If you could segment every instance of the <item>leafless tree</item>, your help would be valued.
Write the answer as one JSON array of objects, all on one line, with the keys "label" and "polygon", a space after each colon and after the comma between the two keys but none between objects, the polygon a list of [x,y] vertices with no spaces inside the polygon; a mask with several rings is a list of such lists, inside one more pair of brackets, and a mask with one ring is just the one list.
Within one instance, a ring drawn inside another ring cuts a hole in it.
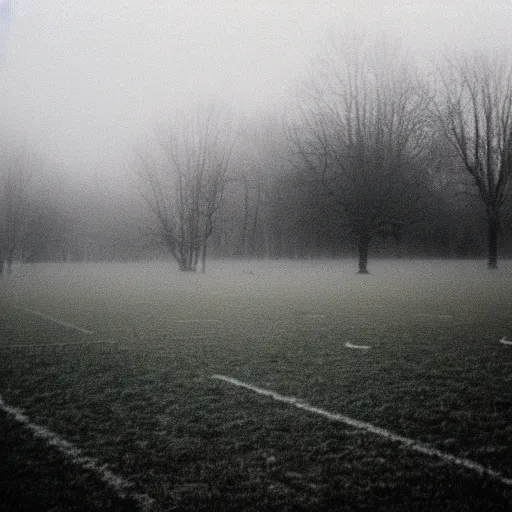
[{"label": "leafless tree", "polygon": [[16,252],[22,241],[30,215],[29,196],[28,196],[31,173],[31,167],[28,153],[23,148],[10,145],[7,143],[0,148],[0,274],[3,272],[5,265],[10,272]]},{"label": "leafless tree", "polygon": [[367,273],[368,249],[373,238],[380,235],[390,235],[398,237],[417,209],[425,176],[423,169],[429,137],[427,109],[428,98],[418,83],[418,77],[409,60],[396,48],[384,43],[367,45],[360,41],[344,47],[334,43],[318,58],[303,92],[301,114],[291,130],[291,139],[295,148],[298,165],[310,181],[311,189],[316,191],[318,201],[323,201],[326,211],[334,212],[339,222],[357,244],[359,256],[359,273]]},{"label": "leafless tree", "polygon": [[472,178],[486,209],[487,223],[488,267],[496,270],[498,259],[498,243],[501,213],[512,171],[512,61],[503,54],[493,58],[480,53],[471,55],[462,55],[452,59],[446,59],[445,65],[440,71],[440,86],[439,97],[435,104],[435,111],[441,127],[445,135],[455,149],[463,164],[464,168]]},{"label": "leafless tree", "polygon": [[[214,249],[220,253],[241,258],[275,258],[287,253],[286,246],[289,240],[293,236],[289,220],[296,217],[295,211],[291,211],[289,197],[293,192],[285,181],[286,175],[290,167],[287,154],[289,149],[280,113],[274,112],[263,116],[244,120],[233,156],[233,169],[230,173],[225,203],[220,216],[221,229],[214,238]],[[284,212],[285,208],[290,211]]]},{"label": "leafless tree", "polygon": [[206,264],[208,241],[214,229],[216,214],[221,206],[235,138],[232,119],[225,109],[211,104],[208,108],[188,115],[181,115],[174,126],[170,127],[166,136],[160,138],[158,152],[141,156],[141,163],[139,172],[142,196],[158,227],[157,234],[177,262],[181,271],[195,271],[200,258],[203,272]]}]

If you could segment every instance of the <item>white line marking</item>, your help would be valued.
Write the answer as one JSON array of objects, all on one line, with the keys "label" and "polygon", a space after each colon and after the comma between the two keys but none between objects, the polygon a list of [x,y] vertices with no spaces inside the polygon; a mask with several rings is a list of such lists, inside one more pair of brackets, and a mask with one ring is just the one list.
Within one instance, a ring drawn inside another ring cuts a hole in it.
[{"label": "white line marking", "polygon": [[367,350],[371,348],[370,346],[364,345],[356,345],[349,342],[345,342],[345,347],[355,349],[363,350]]},{"label": "white line marking", "polygon": [[6,405],[0,395],[0,409],[10,416],[16,421],[32,432],[36,437],[44,440],[48,446],[52,446],[69,458],[70,462],[86,470],[94,472],[99,478],[115,491],[118,496],[123,499],[131,499],[137,503],[141,510],[146,511],[150,510],[154,500],[147,495],[133,491],[134,484],[130,482],[122,477],[115,474],[107,468],[107,464],[102,464],[96,459],[83,455],[81,450],[72,444],[46,428],[31,422],[29,418],[19,409]]},{"label": "white line marking", "polygon": [[503,338],[499,340],[499,343],[506,345],[512,345],[512,341],[507,340],[504,336]]},{"label": "white line marking", "polygon": [[57,319],[56,319],[38,311],[20,307],[14,307],[17,309],[23,311],[28,312],[46,319],[50,321],[54,322],[68,328],[76,330],[82,332],[86,334],[93,334],[93,331],[88,330],[77,326],[73,324]]},{"label": "white line marking", "polygon": [[420,318],[431,318],[448,319],[452,319],[453,317],[453,315],[440,314],[416,314],[413,316]]},{"label": "white line marking", "polygon": [[363,421],[356,420],[344,415],[329,412],[323,409],[313,406],[302,400],[292,397],[285,396],[273,391],[257,387],[243,382],[237,379],[221,375],[213,375],[212,378],[226,382],[239,387],[247,389],[264,396],[270,397],[277,401],[292,405],[300,409],[323,416],[331,420],[344,423],[348,425],[399,443],[410,450],[441,459],[442,461],[460,466],[473,471],[481,475],[485,475],[502,483],[508,486],[512,486],[512,478],[507,478],[497,471],[486,467],[469,459],[458,457],[448,453],[443,452],[431,446],[392,432]]},{"label": "white line marking", "polygon": [[93,344],[116,344],[116,341],[106,340],[100,340],[98,341],[94,341],[78,343],[53,343],[23,344],[16,344],[0,345],[0,349],[13,348],[39,347],[55,347],[53,346],[61,347],[65,347],[69,346],[74,347],[85,346]]}]

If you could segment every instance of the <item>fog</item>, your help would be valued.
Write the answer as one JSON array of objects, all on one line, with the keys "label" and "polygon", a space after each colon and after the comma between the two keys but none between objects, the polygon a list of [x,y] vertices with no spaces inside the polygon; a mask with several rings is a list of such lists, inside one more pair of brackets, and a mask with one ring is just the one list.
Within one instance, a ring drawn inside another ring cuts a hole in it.
[{"label": "fog", "polygon": [[473,46],[509,45],[512,16],[512,2],[505,0],[488,2],[466,1],[326,1],[314,2],[299,0],[192,2],[159,0],[145,3],[133,0],[50,0],[42,2],[27,0],[2,0],[3,9],[10,5],[11,13],[8,31],[6,19],[2,24],[3,55],[0,72],[1,110],[2,123],[35,146],[51,164],[65,168],[67,173],[88,179],[118,177],[132,161],[134,148],[146,139],[166,115],[178,108],[213,98],[228,100],[237,111],[252,115],[284,105],[305,73],[309,63],[330,33],[340,35],[354,29],[371,33],[380,32],[403,40],[404,45],[423,55],[439,51],[446,45]]},{"label": "fog", "polygon": [[[0,234],[1,253],[12,239],[11,259],[42,260],[112,259],[138,257],[147,243],[149,217],[159,212],[143,211],[138,174],[176,155],[177,147],[157,156],[155,140],[164,133],[179,139],[184,148],[192,139],[208,148],[209,162],[214,162],[219,149],[190,130],[188,143],[176,112],[189,113],[214,103],[229,113],[243,133],[237,140],[223,133],[225,142],[236,147],[224,153],[221,191],[203,200],[210,202],[197,221],[208,235],[192,252],[194,261],[206,252],[206,238],[216,255],[235,257],[287,257],[348,256],[354,241],[340,227],[342,223],[321,213],[327,205],[313,204],[297,189],[291,189],[300,177],[293,175],[284,133],[277,128],[285,116],[302,108],[304,83],[332,41],[342,42],[348,48],[355,35],[364,41],[397,41],[423,72],[444,54],[460,50],[484,49],[491,55],[511,48],[512,4],[511,0],[479,1],[365,0],[361,1],[251,0],[194,1],[76,0],[0,0],[0,127],[5,177],[22,162],[31,162],[23,172],[16,170],[16,188],[0,187],[10,195],[12,232]],[[485,253],[484,206],[472,197],[465,202],[440,194],[439,184],[455,166],[448,159],[422,199],[433,204],[426,212],[421,241],[413,236],[405,244],[411,254],[474,257]],[[387,257],[400,253],[388,243],[375,247],[375,254]],[[164,195],[152,198],[154,207],[175,199]],[[146,175],[161,184],[161,168]],[[25,154],[20,160],[12,151]],[[397,241],[404,234],[393,233]],[[373,184],[379,194],[380,183]]]}]

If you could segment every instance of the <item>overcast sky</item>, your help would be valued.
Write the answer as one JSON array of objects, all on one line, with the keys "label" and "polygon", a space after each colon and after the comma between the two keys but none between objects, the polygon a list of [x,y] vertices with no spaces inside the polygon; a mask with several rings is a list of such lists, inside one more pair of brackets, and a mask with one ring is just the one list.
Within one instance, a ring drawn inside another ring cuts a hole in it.
[{"label": "overcast sky", "polygon": [[381,32],[403,39],[403,44],[421,53],[440,51],[445,45],[502,47],[512,45],[512,0],[334,0],[330,1],[276,0],[0,0],[0,13],[11,7],[11,19],[0,19],[0,59],[1,127],[10,126],[38,148],[48,162],[81,175],[115,176],[133,157],[133,148],[148,136],[166,114],[177,108],[212,98],[229,100],[236,109],[251,114],[283,104],[297,82],[306,72],[309,60],[329,34],[342,34],[353,28],[371,33]]}]

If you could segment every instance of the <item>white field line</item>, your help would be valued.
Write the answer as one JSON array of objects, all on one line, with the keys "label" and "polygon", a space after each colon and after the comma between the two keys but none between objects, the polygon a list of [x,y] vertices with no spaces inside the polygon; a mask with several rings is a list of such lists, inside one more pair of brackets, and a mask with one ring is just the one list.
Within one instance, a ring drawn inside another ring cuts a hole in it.
[{"label": "white field line", "polygon": [[16,344],[0,345],[0,349],[20,348],[41,347],[77,347],[95,344],[116,344],[116,341],[106,340],[99,340],[97,341],[93,341],[78,343],[52,343],[20,344]]},{"label": "white field line", "polygon": [[512,345],[512,341],[507,340],[504,336],[503,338],[499,340],[499,343],[506,345]]},{"label": "white field line", "polygon": [[115,474],[108,469],[106,464],[102,464],[96,459],[82,455],[82,451],[71,443],[62,438],[53,432],[39,425],[32,423],[28,417],[19,409],[6,405],[0,395],[0,409],[15,420],[33,433],[35,437],[39,438],[44,440],[48,446],[54,447],[68,458],[70,462],[84,469],[94,473],[111,488],[112,488],[119,497],[123,499],[127,498],[135,501],[141,510],[145,511],[149,511],[154,500],[145,494],[138,493],[133,491],[133,484],[122,477]]},{"label": "white field line", "polygon": [[469,459],[458,457],[448,453],[443,452],[431,446],[392,432],[363,421],[356,420],[344,415],[333,413],[311,405],[304,401],[296,398],[283,395],[273,391],[257,387],[243,382],[237,379],[221,375],[213,375],[212,378],[226,382],[233,385],[247,389],[264,396],[270,397],[277,401],[292,405],[298,408],[327,418],[333,421],[341,422],[356,428],[379,436],[402,445],[407,449],[427,455],[438,458],[447,463],[457,465],[477,473],[482,476],[484,475],[500,482],[508,486],[512,486],[512,478],[507,478],[497,471],[486,467]]},{"label": "white field line", "polygon": [[429,318],[448,319],[452,319],[453,317],[453,315],[441,314],[416,314],[413,316],[420,318]]},{"label": "white field line", "polygon": [[345,342],[345,347],[353,349],[366,350],[368,350],[372,347],[365,345],[359,345],[353,344],[349,342]]},{"label": "white field line", "polygon": [[28,312],[48,320],[61,325],[68,328],[76,330],[82,332],[86,334],[93,334],[93,331],[88,330],[77,326],[73,324],[54,318],[38,311],[20,307],[14,307],[17,309],[23,311]]}]

